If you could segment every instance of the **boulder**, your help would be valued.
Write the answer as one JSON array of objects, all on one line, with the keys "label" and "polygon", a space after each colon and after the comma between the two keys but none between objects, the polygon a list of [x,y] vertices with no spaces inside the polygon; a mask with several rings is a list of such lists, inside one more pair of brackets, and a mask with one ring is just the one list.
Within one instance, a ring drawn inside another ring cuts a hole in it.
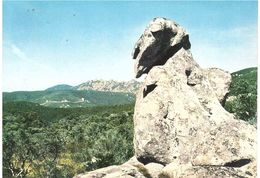
[{"label": "boulder", "polygon": [[[179,167],[184,166],[190,171],[202,167],[202,172],[209,170],[213,167],[220,167],[224,170],[236,169],[245,174],[247,170],[242,169],[249,165],[254,168],[256,156],[256,129],[252,126],[244,121],[238,120],[224,109],[222,105],[225,99],[231,80],[230,74],[220,69],[202,69],[194,60],[190,50],[182,44],[180,48],[176,48],[175,52],[168,55],[163,64],[158,65],[154,60],[160,60],[159,54],[167,51],[169,47],[162,42],[167,39],[160,40],[156,38],[155,43],[147,33],[153,29],[160,29],[168,25],[162,25],[157,28],[158,24],[177,24],[165,19],[160,18],[152,21],[142,36],[138,41],[136,46],[139,46],[138,55],[134,55],[136,58],[136,66],[135,66],[137,77],[146,71],[148,73],[138,93],[135,109],[134,118],[134,137],[135,155],[140,162],[147,164],[152,162],[166,165],[171,163]],[[187,35],[184,29],[178,25],[177,31],[183,31],[182,35],[178,35],[166,36],[172,41],[181,41]],[[176,168],[177,175],[183,175]],[[146,53],[147,49],[154,52]],[[158,46],[162,47],[158,52]],[[210,169],[203,169],[208,166]],[[142,61],[146,61],[144,66]],[[142,70],[145,65],[146,70]],[[250,174],[255,175],[252,171]]]},{"label": "boulder", "polygon": [[189,166],[181,165],[168,164],[162,171],[159,176],[161,178],[245,178],[254,176],[249,172],[250,171],[244,172],[239,169],[233,167],[229,167],[209,166]]},{"label": "boulder", "polygon": [[103,168],[88,172],[89,173],[80,174],[74,177],[75,178],[118,178],[122,177],[127,178],[158,178],[159,175],[164,167],[165,166],[156,163],[152,163],[145,165],[140,162],[135,158],[137,157],[132,157],[132,158],[123,164],[121,165],[115,165]]},{"label": "boulder", "polygon": [[130,178],[146,178],[141,172],[140,174],[138,167],[133,166],[129,164],[125,164],[121,165],[115,165],[99,169],[97,169],[97,170],[75,176],[74,178],[115,178],[119,177]]},{"label": "boulder", "polygon": [[156,163],[149,163],[144,166],[147,171],[149,176],[152,178],[158,178],[162,171],[162,170],[164,167],[163,165]]}]

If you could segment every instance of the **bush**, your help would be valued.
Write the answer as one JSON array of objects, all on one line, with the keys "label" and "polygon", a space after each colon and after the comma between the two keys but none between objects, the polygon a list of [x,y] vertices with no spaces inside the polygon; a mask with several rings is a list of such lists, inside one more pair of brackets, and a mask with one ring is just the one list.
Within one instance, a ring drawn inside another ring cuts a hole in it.
[{"label": "bush", "polygon": [[257,95],[256,86],[254,85],[250,85],[248,81],[242,78],[237,78],[236,82],[232,82],[231,87],[231,89],[233,96],[229,96],[229,97],[225,105],[225,109],[230,112],[235,114],[236,117],[240,119],[248,122],[251,124],[256,124],[257,120]]}]

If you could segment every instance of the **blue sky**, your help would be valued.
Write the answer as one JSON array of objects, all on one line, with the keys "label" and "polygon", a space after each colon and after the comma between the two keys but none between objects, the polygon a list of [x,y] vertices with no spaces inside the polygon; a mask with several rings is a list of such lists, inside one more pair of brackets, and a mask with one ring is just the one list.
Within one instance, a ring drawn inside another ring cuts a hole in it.
[{"label": "blue sky", "polygon": [[145,2],[84,2],[80,1],[76,2],[57,2],[9,1],[3,1],[3,91],[30,90],[42,90],[53,85],[64,83],[72,85],[77,85],[88,80],[99,79],[130,80],[134,78],[133,67],[133,61],[130,56],[135,43],[143,32],[147,24],[155,17],[164,17],[174,20],[186,29],[190,33],[191,50],[196,61],[203,67],[219,67],[231,72],[248,67],[257,66],[257,1],[229,2],[224,1],[206,2],[185,1]]}]

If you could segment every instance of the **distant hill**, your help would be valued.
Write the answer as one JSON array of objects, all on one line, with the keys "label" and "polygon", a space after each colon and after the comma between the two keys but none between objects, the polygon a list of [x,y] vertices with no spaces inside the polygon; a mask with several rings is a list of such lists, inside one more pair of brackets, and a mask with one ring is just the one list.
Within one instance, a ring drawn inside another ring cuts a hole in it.
[{"label": "distant hill", "polygon": [[249,68],[245,69],[232,73],[232,80],[229,93],[224,108],[231,113],[232,113],[238,118],[246,121],[255,126],[256,126],[257,120],[257,69],[258,68],[254,67],[253,68]]},{"label": "distant hill", "polygon": [[234,95],[234,92],[232,91],[236,90],[237,86],[240,86],[237,84],[244,80],[245,81],[247,81],[249,85],[248,87],[252,88],[252,92],[256,94],[257,90],[257,67],[250,67],[252,68],[248,68],[237,71],[232,73],[232,83],[230,89],[230,96]]},{"label": "distant hill", "polygon": [[48,91],[52,91],[67,90],[74,90],[73,86],[72,86],[65,84],[59,84],[61,85],[56,85],[45,90]]},{"label": "distant hill", "polygon": [[250,68],[246,68],[232,73],[232,75],[237,75],[235,74],[242,75],[240,74],[245,75],[249,75],[255,73],[257,73],[257,67],[252,67]]},{"label": "distant hill", "polygon": [[29,91],[5,92],[3,94],[3,102],[24,101],[37,103],[43,106],[55,107],[60,108],[65,108],[86,107],[92,106],[111,105],[116,105],[133,103],[135,100],[135,95],[131,93],[110,92],[106,92],[89,90],[57,90],[51,91]]},{"label": "distant hill", "polygon": [[66,84],[61,85],[57,85],[46,89],[46,91],[50,91],[67,90],[86,90],[105,91],[113,92],[130,93],[136,93],[140,85],[140,83],[134,80],[128,81],[123,81],[121,82],[113,80],[91,80],[76,86],[64,85]]},{"label": "distant hill", "polygon": [[112,80],[104,81],[106,80],[92,80],[81,84],[77,86],[71,86],[66,84],[56,85],[47,89],[43,91],[28,91],[6,92],[3,93],[3,101],[8,102],[23,101],[37,103],[43,106],[62,108],[89,107],[90,106],[113,105],[127,104],[134,103],[135,99],[135,95],[140,85],[140,83],[134,80],[124,82],[120,82]]}]

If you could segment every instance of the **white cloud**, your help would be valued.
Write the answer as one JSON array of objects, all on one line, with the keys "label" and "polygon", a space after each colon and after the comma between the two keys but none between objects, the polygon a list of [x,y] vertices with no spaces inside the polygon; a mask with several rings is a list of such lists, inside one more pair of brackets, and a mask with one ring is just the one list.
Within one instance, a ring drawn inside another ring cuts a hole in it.
[{"label": "white cloud", "polygon": [[[25,53],[23,49],[18,47],[16,44],[12,44],[4,46],[3,67],[3,87],[4,91],[27,90],[41,90],[50,86],[50,84],[55,84],[59,82],[56,71],[53,68],[46,64],[40,63],[39,59],[33,58]],[[42,58],[44,55],[42,53]]]},{"label": "white cloud", "polygon": [[[49,70],[53,71],[53,69],[48,65],[44,63],[38,61],[40,61],[40,60],[33,58],[32,57],[27,55],[23,50],[16,45],[15,44],[11,44],[11,52],[19,59],[23,60],[24,64],[29,66],[33,66],[33,68],[45,69],[47,71],[51,71]],[[43,55],[45,54],[41,54],[41,57],[45,56]]]},{"label": "white cloud", "polygon": [[24,60],[28,60],[28,59],[25,53],[19,48],[14,44],[11,44],[11,49],[12,53],[18,57],[20,59]]}]

